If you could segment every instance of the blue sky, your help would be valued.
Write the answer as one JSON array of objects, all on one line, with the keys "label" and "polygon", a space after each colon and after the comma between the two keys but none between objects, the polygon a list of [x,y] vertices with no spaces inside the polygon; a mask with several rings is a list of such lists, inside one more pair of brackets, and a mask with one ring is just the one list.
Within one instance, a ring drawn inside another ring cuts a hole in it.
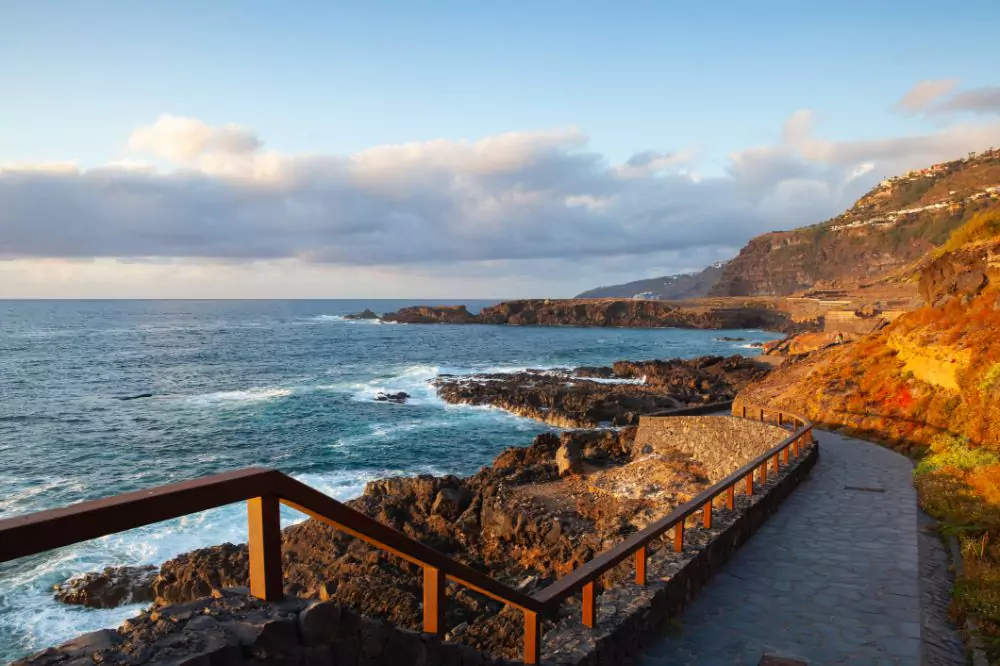
[{"label": "blue sky", "polygon": [[[128,143],[134,132],[166,114],[195,119],[213,128],[232,123],[253,132],[266,151],[286,156],[349,156],[373,147],[417,142],[475,140],[510,133],[575,129],[587,139],[565,150],[596,154],[609,169],[644,151],[687,154],[676,170],[698,178],[727,179],[733,168],[732,156],[752,148],[781,146],[784,126],[797,111],[810,110],[809,134],[835,144],[932,135],[974,122],[984,126],[982,137],[992,138],[992,116],[981,109],[948,113],[901,113],[892,106],[920,81],[954,80],[955,91],[988,89],[997,84],[999,6],[994,2],[791,3],[569,2],[402,2],[398,3],[254,2],[90,2],[7,2],[0,5],[0,163],[75,162],[82,171],[137,156]],[[465,266],[467,279],[496,270],[524,276],[508,280],[510,291],[522,291],[536,283],[532,266],[481,264],[545,259],[512,251],[493,255],[482,252],[441,256],[417,266],[435,295],[504,296],[508,292],[455,294],[456,265]],[[737,247],[748,238],[738,237],[724,249],[713,239],[684,247],[663,245],[661,255],[638,261],[624,246],[617,255],[628,269],[610,265],[593,277],[577,275],[555,289],[561,295],[590,286],[588,280],[636,279],[657,270],[684,269]],[[765,225],[769,209],[738,230],[744,237],[789,221],[784,215]],[[792,150],[789,158],[811,171],[831,169],[830,160],[811,158]],[[847,200],[829,197],[808,214],[835,214]],[[391,253],[364,263],[379,270],[407,263]],[[877,172],[898,167],[894,160],[858,160]],[[337,258],[304,262],[332,270],[342,270],[346,263]],[[252,258],[302,260],[302,249]],[[184,260],[216,261],[214,251],[192,251]],[[34,249],[16,261],[53,259]],[[604,208],[603,225],[625,224]],[[701,248],[685,262],[668,254]],[[162,154],[143,157],[163,169]],[[116,255],[95,253],[100,261],[116,261]]]}]

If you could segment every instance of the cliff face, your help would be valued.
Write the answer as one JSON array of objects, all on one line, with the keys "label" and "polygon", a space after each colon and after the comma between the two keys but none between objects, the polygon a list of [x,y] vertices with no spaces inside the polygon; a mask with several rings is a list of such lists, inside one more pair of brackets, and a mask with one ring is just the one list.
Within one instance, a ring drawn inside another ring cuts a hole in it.
[{"label": "cliff face", "polygon": [[751,240],[738,256],[724,266],[723,273],[710,294],[718,296],[788,295],[808,289],[841,288],[885,278],[918,260],[947,240],[950,233],[980,212],[1000,209],[1000,151],[989,151],[978,156],[941,164],[885,181],[863,197],[848,211],[823,223],[790,231],[768,233]]},{"label": "cliff face", "polygon": [[632,298],[641,296],[647,298],[667,300],[677,300],[698,298],[706,296],[721,278],[724,264],[714,264],[697,273],[671,275],[635,281],[622,284],[596,288],[579,294],[576,298]]}]

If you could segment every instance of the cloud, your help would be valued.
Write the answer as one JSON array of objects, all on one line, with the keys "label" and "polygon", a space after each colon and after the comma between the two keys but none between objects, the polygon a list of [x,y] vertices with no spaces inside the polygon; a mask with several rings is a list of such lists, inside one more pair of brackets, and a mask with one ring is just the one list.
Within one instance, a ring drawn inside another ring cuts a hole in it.
[{"label": "cloud", "polygon": [[985,86],[980,88],[959,92],[955,94],[950,98],[939,103],[935,109],[941,112],[954,112],[965,111],[977,113],[991,113],[1000,114],[1000,86]]},{"label": "cloud", "polygon": [[923,80],[914,85],[893,107],[899,111],[912,114],[927,110],[933,103],[953,90],[957,84],[957,79],[951,79]]},{"label": "cloud", "polygon": [[[90,170],[68,164],[0,166],[0,258],[16,263],[37,259],[94,260],[119,266],[124,261],[162,265],[177,260],[220,266],[281,266],[273,272],[292,281],[292,267],[315,278],[386,275],[408,285],[406,276],[438,274],[441,280],[531,275],[550,284],[605,282],[622,267],[696,268],[698,262],[719,260],[720,247],[732,253],[751,237],[762,232],[814,223],[840,212],[882,177],[1000,143],[1000,121],[951,125],[927,134],[863,141],[832,141],[817,136],[815,113],[800,110],[787,119],[780,143],[734,152],[723,175],[694,177],[685,170],[690,152],[643,150],[619,165],[589,148],[588,138],[576,128],[499,134],[473,141],[437,140],[376,147],[349,155],[288,155],[269,150],[255,133],[235,125],[213,126],[200,120],[166,115],[134,133],[128,143],[137,155],[154,157],[159,166],[134,158]],[[231,284],[257,284],[233,267]]]},{"label": "cloud", "polygon": [[626,178],[632,178],[648,176],[688,162],[693,156],[692,151],[663,152],[648,150],[633,154],[626,162],[616,170],[619,175]]},{"label": "cloud", "polygon": [[262,144],[256,135],[233,124],[220,127],[213,127],[196,118],[182,117],[164,114],[154,124],[136,130],[129,139],[130,149],[173,161],[190,162],[200,157],[210,155],[248,155],[260,149]]}]

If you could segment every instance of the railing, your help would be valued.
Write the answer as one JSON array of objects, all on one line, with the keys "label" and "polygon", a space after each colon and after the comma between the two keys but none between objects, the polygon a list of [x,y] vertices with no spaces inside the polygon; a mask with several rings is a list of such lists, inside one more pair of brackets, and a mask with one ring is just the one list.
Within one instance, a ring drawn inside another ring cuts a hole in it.
[{"label": "railing", "polygon": [[[737,486],[743,486],[747,495],[755,493],[755,479],[762,485],[766,483],[769,465],[777,475],[780,465],[800,456],[802,444],[812,442],[812,423],[792,413],[742,406],[744,418],[771,416],[780,425],[791,425],[795,430],[782,442],[649,526],[538,592],[530,596],[473,569],[275,470],[252,468],[81,503],[63,508],[0,520],[0,563],[88,540],[238,502],[248,502],[250,595],[270,602],[283,597],[279,504],[283,504],[418,566],[423,569],[423,629],[441,637],[445,632],[445,591],[447,579],[521,610],[524,617],[524,663],[537,664],[540,658],[541,638],[540,616],[573,594],[582,593],[583,625],[593,628],[596,622],[596,599],[600,577],[630,557],[634,558],[636,584],[645,585],[650,544],[673,529],[673,549],[682,552],[686,520],[700,511],[703,526],[711,528],[714,502],[724,495],[726,508],[734,509]],[[730,403],[712,406],[720,409]]]}]

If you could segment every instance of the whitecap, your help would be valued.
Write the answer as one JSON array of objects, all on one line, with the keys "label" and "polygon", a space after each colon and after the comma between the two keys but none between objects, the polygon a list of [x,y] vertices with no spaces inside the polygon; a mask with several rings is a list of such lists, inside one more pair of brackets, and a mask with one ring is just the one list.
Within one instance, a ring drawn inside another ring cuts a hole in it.
[{"label": "whitecap", "polygon": [[188,401],[195,404],[206,405],[233,403],[237,404],[244,403],[253,403],[287,397],[293,393],[292,389],[275,387],[263,387],[240,390],[216,392],[192,396],[188,396]]}]

